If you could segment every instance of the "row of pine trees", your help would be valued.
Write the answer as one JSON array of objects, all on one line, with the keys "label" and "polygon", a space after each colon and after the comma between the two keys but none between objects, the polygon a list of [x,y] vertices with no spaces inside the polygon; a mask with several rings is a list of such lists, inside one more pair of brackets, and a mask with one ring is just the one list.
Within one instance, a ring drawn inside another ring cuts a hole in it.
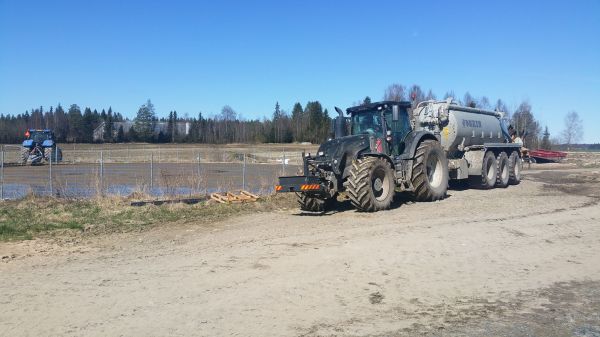
[{"label": "row of pine trees", "polygon": [[[15,115],[0,115],[0,144],[22,143],[26,129],[53,129],[57,141],[61,143],[91,143],[95,141],[94,132],[99,126],[102,133],[101,142],[155,142],[226,143],[253,143],[274,142],[278,143],[301,142],[321,142],[328,137],[331,121],[327,109],[324,109],[319,101],[308,102],[304,107],[299,103],[294,104],[291,115],[284,110],[276,103],[272,118],[254,119],[242,119],[234,109],[229,106],[224,106],[219,115],[206,117],[200,112],[197,117],[180,117],[176,111],[170,111],[167,118],[158,118],[153,103],[149,100],[139,108],[134,120],[125,119],[121,113],[113,112],[112,107],[100,111],[87,107],[83,110],[76,104],[71,105],[66,112],[60,104],[47,110],[41,107]],[[166,123],[166,128],[162,128],[160,132],[155,132],[157,123]],[[182,125],[188,124],[188,134]],[[131,128],[123,126],[128,123],[133,124]]]},{"label": "row of pine trees", "polygon": [[[243,119],[231,106],[225,105],[219,114],[207,117],[200,113],[195,117],[181,116],[175,111],[170,111],[167,117],[159,118],[151,101],[149,99],[145,104],[141,105],[135,118],[131,121],[110,107],[100,111],[87,107],[83,110],[77,105],[73,103],[66,112],[61,105],[46,110],[42,107],[16,115],[0,115],[0,143],[18,143],[22,141],[25,130],[29,128],[53,129],[58,142],[71,142],[90,143],[95,141],[93,135],[95,129],[103,124],[101,142],[160,142],[221,143],[258,143],[269,142],[278,143],[301,142],[320,143],[329,137],[331,121],[328,110],[318,101],[309,101],[304,106],[300,103],[295,103],[289,112],[276,103],[270,118],[256,119]],[[530,104],[524,100],[512,112],[500,98],[493,105],[487,97],[476,98],[467,92],[462,98],[457,100],[462,104],[487,109],[494,109],[508,113],[511,123],[524,138],[528,147],[550,147],[550,136],[547,129],[542,135],[540,124],[535,118]],[[384,92],[383,100],[402,101],[411,100],[416,103],[425,100],[438,98],[430,89],[426,93],[417,85],[406,87],[400,84],[391,84]],[[365,97],[354,105],[370,103],[372,99]],[[457,97],[450,90],[442,98]],[[157,132],[156,123],[167,124]],[[182,124],[188,124],[187,135]],[[128,122],[134,126],[130,127],[122,127]]]}]

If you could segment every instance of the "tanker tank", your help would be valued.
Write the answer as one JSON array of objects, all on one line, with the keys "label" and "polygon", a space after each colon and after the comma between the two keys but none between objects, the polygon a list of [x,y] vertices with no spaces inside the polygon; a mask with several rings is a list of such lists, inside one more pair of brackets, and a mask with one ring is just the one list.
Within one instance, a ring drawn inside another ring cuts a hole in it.
[{"label": "tanker tank", "polygon": [[503,131],[502,120],[502,114],[499,112],[460,106],[449,101],[436,101],[422,102],[415,108],[414,115],[417,124],[422,128],[438,134],[442,147],[447,153],[449,158],[460,157],[462,152],[468,147],[478,145],[483,145],[487,143],[505,143],[509,142],[507,132]]}]

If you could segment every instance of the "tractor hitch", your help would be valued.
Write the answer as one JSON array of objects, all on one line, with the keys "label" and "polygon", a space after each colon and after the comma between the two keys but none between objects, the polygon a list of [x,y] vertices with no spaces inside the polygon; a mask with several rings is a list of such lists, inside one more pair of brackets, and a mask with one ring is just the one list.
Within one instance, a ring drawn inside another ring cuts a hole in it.
[{"label": "tractor hitch", "polygon": [[321,178],[314,176],[287,176],[285,177],[279,177],[279,184],[275,186],[275,190],[277,193],[292,192],[307,192],[317,194],[322,194],[327,193],[327,190],[323,183]]}]

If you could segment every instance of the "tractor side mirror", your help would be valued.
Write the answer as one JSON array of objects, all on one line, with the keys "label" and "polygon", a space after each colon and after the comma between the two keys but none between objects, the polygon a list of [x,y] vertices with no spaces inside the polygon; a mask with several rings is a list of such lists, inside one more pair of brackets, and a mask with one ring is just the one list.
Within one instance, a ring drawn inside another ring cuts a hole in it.
[{"label": "tractor side mirror", "polygon": [[399,119],[399,109],[398,105],[393,105],[392,108],[392,120],[394,121],[398,121]]}]

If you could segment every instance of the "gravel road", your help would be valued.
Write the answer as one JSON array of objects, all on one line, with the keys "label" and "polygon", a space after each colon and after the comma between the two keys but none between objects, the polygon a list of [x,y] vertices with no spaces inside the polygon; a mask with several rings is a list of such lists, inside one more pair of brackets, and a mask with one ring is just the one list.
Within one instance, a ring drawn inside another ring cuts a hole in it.
[{"label": "gravel road", "polygon": [[447,199],[433,203],[397,202],[392,210],[373,214],[357,213],[343,202],[339,211],[316,217],[289,210],[238,217],[213,225],[185,224],[142,232],[99,237],[71,243],[40,240],[17,243],[0,243],[0,290],[0,336],[416,336],[600,336],[600,172],[576,170],[528,171],[522,184],[505,189],[483,190],[451,190]]}]

